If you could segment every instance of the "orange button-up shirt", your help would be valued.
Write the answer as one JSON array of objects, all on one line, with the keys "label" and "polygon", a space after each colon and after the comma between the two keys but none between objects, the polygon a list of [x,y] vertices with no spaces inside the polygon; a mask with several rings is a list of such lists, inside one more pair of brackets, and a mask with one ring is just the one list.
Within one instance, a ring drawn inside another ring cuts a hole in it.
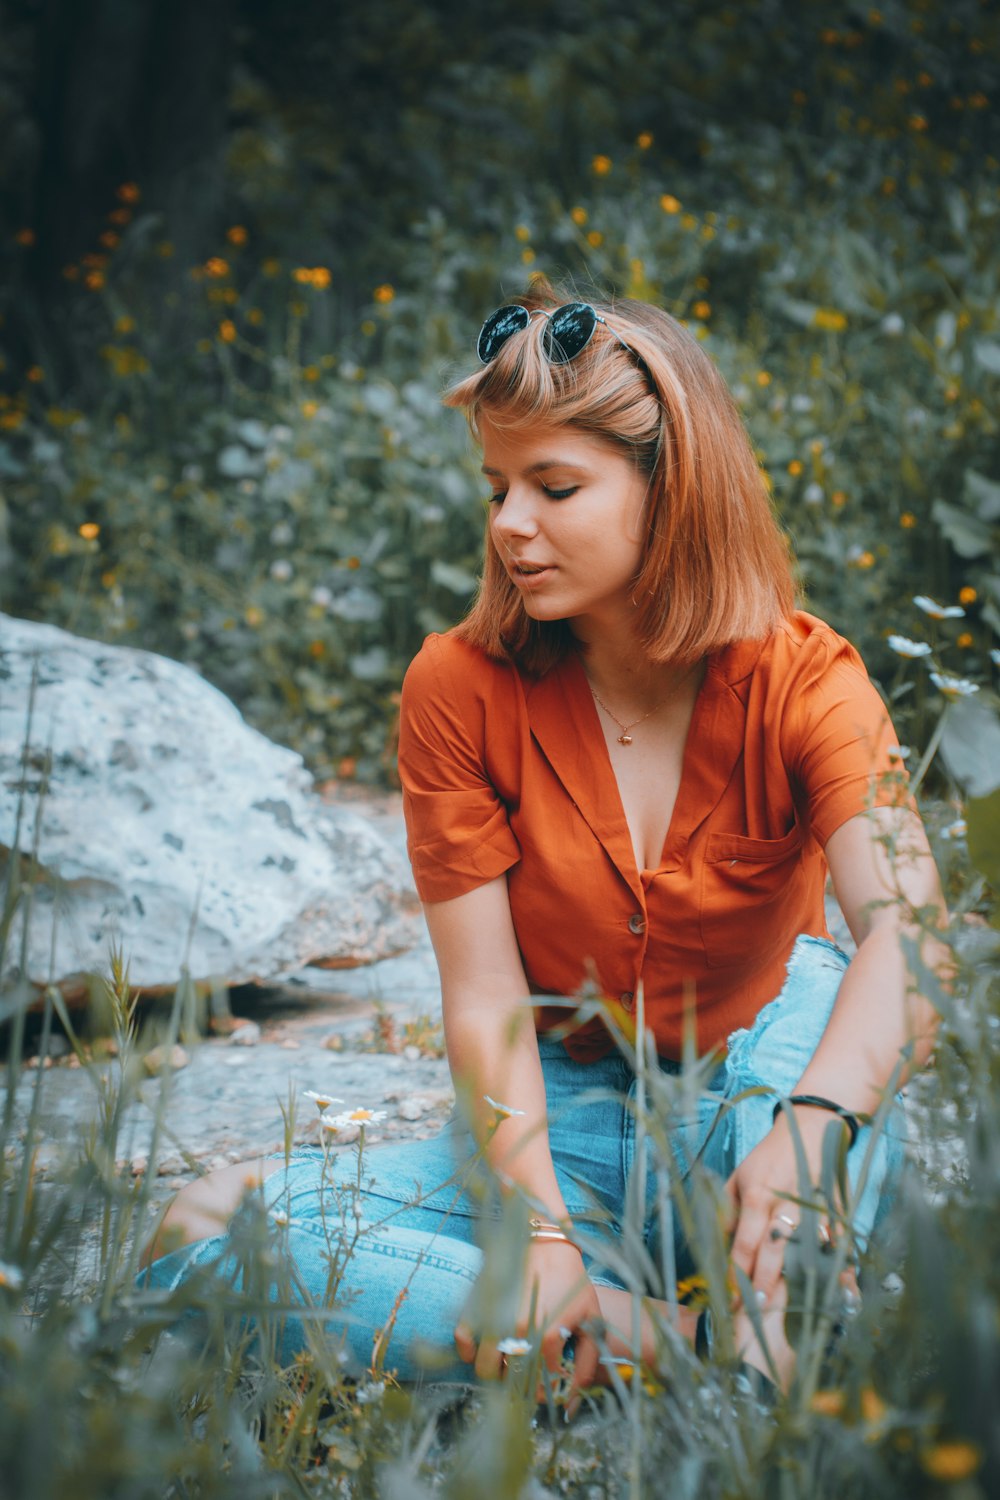
[{"label": "orange button-up shirt", "polygon": [[[594,701],[577,654],[536,679],[447,634],[429,636],[408,670],[403,690],[399,760],[411,861],[418,892],[425,903],[452,899],[506,872],[513,922],[531,991],[540,996],[575,996],[594,975],[601,993],[630,1009],[641,979],[647,1020],[662,1056],[680,1057],[686,1009],[694,996],[697,1050],[704,1053],[750,1022],[782,986],[791,946],[799,933],[824,936],[825,843],[837,827],[869,806],[902,799],[896,741],[888,715],[854,648],[820,620],[800,611],[764,641],[740,642],[710,656],[689,729],[677,799],[658,866],[640,872]],[[613,1043],[599,1019],[567,1037],[570,1054],[585,1060],[609,1051]],[[566,1024],[567,1009],[540,1004],[535,1015],[540,1030]]]}]

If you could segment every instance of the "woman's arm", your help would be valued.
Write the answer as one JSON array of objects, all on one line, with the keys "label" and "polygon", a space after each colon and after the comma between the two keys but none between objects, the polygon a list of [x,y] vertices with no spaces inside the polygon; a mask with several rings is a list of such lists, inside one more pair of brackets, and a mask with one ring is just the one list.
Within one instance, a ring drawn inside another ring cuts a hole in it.
[{"label": "woman's arm", "polygon": [[[521,1189],[551,1223],[565,1220],[567,1213],[553,1165],[548,1140],[545,1091],[526,979],[513,926],[505,877],[499,877],[455,899],[425,905],[425,913],[440,972],[446,1046],[456,1087],[468,1097],[478,1140],[483,1141],[496,1115],[484,1096],[524,1113],[504,1118],[486,1147],[487,1158],[504,1183]],[[553,1372],[558,1368],[567,1331],[580,1335],[581,1325],[600,1316],[597,1294],[584,1272],[581,1255],[573,1246],[556,1242],[532,1241],[518,1326],[507,1331],[513,1336],[527,1334],[533,1288],[536,1292],[544,1362]],[[474,1362],[478,1376],[496,1375],[500,1363],[494,1343],[478,1342],[477,1331],[462,1322],[455,1331],[460,1357]],[[576,1347],[574,1386],[592,1383],[599,1354],[593,1340],[581,1334]]]},{"label": "woman's arm", "polygon": [[[947,918],[936,868],[919,818],[906,808],[881,807],[852,817],[832,834],[825,847],[835,891],[858,948],[845,973],[828,1025],[794,1092],[830,1098],[851,1111],[871,1113],[878,1107],[904,1049],[912,1049],[901,1081],[924,1064],[932,1049],[938,1014],[907,966],[905,941],[917,943],[923,964],[945,981],[949,972],[950,950],[932,931]],[[799,1192],[791,1127],[783,1111],[771,1131],[735,1172],[729,1186],[739,1213],[732,1255],[769,1302],[780,1276],[784,1244],[770,1237],[771,1221],[782,1202],[779,1194]],[[814,1181],[819,1179],[823,1136],[832,1116],[824,1110],[806,1107],[795,1110],[795,1122],[804,1145]]]}]

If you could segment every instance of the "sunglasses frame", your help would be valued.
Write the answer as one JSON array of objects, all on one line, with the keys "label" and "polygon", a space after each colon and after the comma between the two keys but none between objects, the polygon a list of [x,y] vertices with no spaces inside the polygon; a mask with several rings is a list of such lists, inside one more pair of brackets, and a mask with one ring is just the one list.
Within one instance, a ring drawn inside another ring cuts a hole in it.
[{"label": "sunglasses frame", "polygon": [[[588,302],[569,302],[550,312],[543,309],[529,309],[520,304],[506,304],[498,308],[484,320],[477,342],[477,353],[481,363],[488,364],[493,361],[510,338],[528,328],[535,312],[547,319],[541,336],[543,352],[551,364],[565,364],[575,358],[589,345],[598,324],[603,325],[630,354],[634,352],[626,342]],[[559,352],[563,348],[554,324],[562,317],[571,325],[581,312],[589,313],[592,321],[582,341],[568,353]]]}]

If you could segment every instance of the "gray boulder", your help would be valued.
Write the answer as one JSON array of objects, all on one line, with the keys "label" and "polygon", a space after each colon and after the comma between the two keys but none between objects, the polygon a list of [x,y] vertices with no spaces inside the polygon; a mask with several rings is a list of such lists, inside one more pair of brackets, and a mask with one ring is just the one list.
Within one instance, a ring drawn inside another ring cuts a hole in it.
[{"label": "gray boulder", "polygon": [[[420,935],[416,899],[405,857],[356,812],[329,806],[314,792],[300,756],[249,727],[231,702],[190,668],[152,653],[79,638],[57,628],[0,615],[0,870],[14,848],[29,856],[36,839],[40,869],[28,922],[26,975],[34,984],[107,969],[110,943],[122,945],[135,986],[174,986],[184,965],[196,980],[214,978],[233,983],[276,979],[313,964],[337,967],[370,962],[410,948]],[[9,937],[3,966],[9,975],[20,961],[23,912]],[[36,666],[37,682],[29,727],[29,699]]]}]

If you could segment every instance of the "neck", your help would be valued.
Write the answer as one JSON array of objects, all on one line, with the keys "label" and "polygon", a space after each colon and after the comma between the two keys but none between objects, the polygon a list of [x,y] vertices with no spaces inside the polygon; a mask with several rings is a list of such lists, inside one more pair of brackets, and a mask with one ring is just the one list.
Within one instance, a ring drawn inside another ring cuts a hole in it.
[{"label": "neck", "polygon": [[585,674],[596,693],[609,702],[638,712],[667,697],[694,672],[691,664],[680,665],[675,662],[659,662],[650,658],[628,627],[593,629],[578,628],[574,621],[574,632],[581,645],[581,660]]}]

